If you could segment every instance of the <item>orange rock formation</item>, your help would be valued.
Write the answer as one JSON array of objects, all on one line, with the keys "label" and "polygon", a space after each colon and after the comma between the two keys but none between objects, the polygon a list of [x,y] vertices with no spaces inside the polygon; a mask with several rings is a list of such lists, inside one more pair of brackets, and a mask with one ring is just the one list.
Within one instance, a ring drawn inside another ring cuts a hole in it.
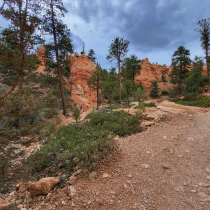
[{"label": "orange rock formation", "polygon": [[[169,81],[170,81],[169,75],[171,72],[172,71],[172,67],[168,67],[165,65],[161,66],[163,65],[153,64],[155,63],[151,64],[148,60],[148,57],[140,62],[141,67],[140,74],[136,75],[135,78],[135,82],[138,83],[142,82],[142,83],[145,87],[146,90],[150,90],[151,89],[150,85],[151,86],[153,80],[157,80],[161,83],[158,83],[159,87],[163,90],[167,90],[173,86]],[[162,82],[162,71],[168,81],[169,82]]]},{"label": "orange rock formation", "polygon": [[71,60],[71,77],[72,78],[68,79],[67,85],[66,87],[71,90],[71,98],[77,103],[81,105],[84,111],[88,109],[91,106],[96,106],[97,98],[96,91],[92,91],[88,86],[87,84],[87,80],[90,76],[90,71],[96,69],[94,63],[84,54],[83,53],[80,57],[78,53],[75,53],[73,57],[73,55],[69,55],[68,54],[67,59]]}]

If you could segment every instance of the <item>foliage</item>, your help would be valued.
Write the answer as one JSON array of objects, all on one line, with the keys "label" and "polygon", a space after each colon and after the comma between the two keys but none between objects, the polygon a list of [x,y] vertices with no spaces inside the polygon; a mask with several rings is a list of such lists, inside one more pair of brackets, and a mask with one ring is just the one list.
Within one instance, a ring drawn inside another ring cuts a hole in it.
[{"label": "foliage", "polygon": [[163,95],[169,95],[169,92],[164,90],[162,90],[161,93]]},{"label": "foliage", "polygon": [[141,60],[138,59],[137,56],[133,55],[131,55],[129,59],[129,57],[124,59],[122,66],[122,73],[123,77],[127,80],[130,80],[132,83],[132,89],[134,92],[135,85],[134,81],[135,75],[140,73],[141,66],[139,64]]},{"label": "foliage", "polygon": [[11,204],[7,207],[4,207],[0,210],[18,210],[19,208],[15,205],[17,204]]},{"label": "foliage", "polygon": [[189,50],[187,50],[184,46],[180,46],[174,53],[172,57],[172,61],[173,69],[170,75],[171,79],[170,82],[176,86],[179,95],[182,95],[183,85],[189,73],[189,68],[191,63],[191,59],[189,58],[190,54]]},{"label": "foliage", "polygon": [[96,61],[96,57],[94,57],[95,53],[93,49],[90,49],[88,54],[88,58],[92,61],[93,61],[94,65]]},{"label": "foliage", "polygon": [[97,109],[99,109],[99,90],[101,90],[103,86],[101,75],[100,68],[101,68],[99,64],[97,62],[96,68],[89,73],[91,74],[87,81],[88,86],[93,90],[96,90],[97,92]]},{"label": "foliage", "polygon": [[187,78],[185,82],[185,90],[184,95],[187,100],[191,99],[195,97],[203,92],[203,89],[206,84],[210,83],[210,78],[206,77],[207,76],[202,75],[202,70],[200,69],[193,69],[190,74]]},{"label": "foliage", "polygon": [[144,101],[147,97],[145,92],[144,89],[141,89],[140,86],[134,94],[135,99],[137,100],[139,104],[138,105],[140,105],[140,103]]},{"label": "foliage", "polygon": [[109,135],[108,131],[86,124],[71,124],[69,125],[60,127],[57,133],[53,135],[51,139],[49,139],[43,147],[34,154],[29,157],[26,164],[26,167],[33,167],[33,174],[38,172],[38,173],[46,168],[59,163],[63,163],[65,170],[71,172],[75,166],[82,168],[95,167],[99,164],[101,160],[107,157],[111,152],[115,150],[116,146],[113,140]]},{"label": "foliage", "polygon": [[183,105],[190,106],[205,107],[210,107],[210,97],[208,96],[200,96],[202,97],[194,98],[194,100],[190,101],[183,100],[177,99],[170,100],[178,104]]},{"label": "foliage", "polygon": [[127,40],[122,39],[124,38],[115,37],[110,46],[109,47],[109,55],[106,56],[107,60],[112,61],[116,60],[117,62],[118,69],[118,73],[119,79],[118,77],[119,83],[119,103],[121,103],[121,64],[123,60],[122,60],[126,55],[128,51],[128,47],[129,41]]},{"label": "foliage", "polygon": [[199,27],[200,28],[195,29],[196,32],[200,33],[201,37],[200,36],[201,45],[205,53],[205,57],[207,66],[207,76],[209,76],[209,56],[210,40],[210,19],[206,20],[207,19],[203,19],[201,20],[197,23]]},{"label": "foliage", "polygon": [[112,132],[116,135],[122,136],[129,135],[132,133],[142,132],[141,131],[143,130],[141,129],[139,120],[142,118],[142,114],[140,113],[136,113],[136,115],[131,116],[127,113],[125,113],[122,111],[109,112],[109,113],[101,111],[99,111],[95,113],[89,113],[85,118],[90,120],[90,125],[99,127],[98,128],[98,129],[107,130]]},{"label": "foliage", "polygon": [[127,79],[123,79],[123,87],[126,91],[127,95],[130,96],[132,95],[133,87],[132,81]]},{"label": "foliage", "polygon": [[156,106],[155,102],[152,102],[148,103],[143,103],[144,107],[156,107]]},{"label": "foliage", "polygon": [[[13,76],[11,85],[12,86],[9,92],[0,99],[2,99],[9,95],[10,93],[14,91],[15,87],[19,84],[19,91],[22,95],[23,83],[23,78],[33,70],[36,69],[36,65],[37,61],[36,56],[33,55],[31,50],[35,44],[37,44],[41,39],[34,33],[40,22],[37,16],[40,7],[37,3],[27,0],[26,2],[17,0],[7,0],[9,1],[4,1],[4,5],[1,9],[0,14],[6,19],[11,21],[9,28],[3,30],[1,34],[2,38],[0,42],[0,51],[1,71],[8,71],[9,76]],[[18,75],[15,78],[14,75]],[[1,51],[4,49],[6,51]]]},{"label": "foliage", "polygon": [[76,107],[72,115],[73,116],[73,120],[74,118],[77,124],[78,119],[80,119],[80,110]]},{"label": "foliage", "polygon": [[159,88],[157,83],[159,82],[157,80],[153,80],[152,83],[151,88],[152,88],[149,93],[149,97],[155,98],[159,98],[159,89],[161,88]]},{"label": "foliage", "polygon": [[70,30],[66,27],[68,26],[62,23],[61,17],[64,17],[64,15],[67,11],[64,6],[62,0],[51,0],[49,5],[49,0],[42,0],[41,2],[44,9],[43,11],[45,14],[42,19],[42,31],[53,37],[53,43],[50,43],[46,45],[45,46],[46,52],[45,50],[45,55],[47,59],[45,59],[45,64],[48,70],[52,70],[56,68],[57,68],[60,88],[62,102],[63,110],[63,116],[67,116],[66,102],[64,94],[62,76],[62,72],[66,75],[70,75],[70,65],[69,61],[66,60],[66,55],[69,53],[73,53],[73,50],[70,37]]},{"label": "foliage", "polygon": [[115,73],[115,68],[111,68],[110,73],[109,71],[107,78],[107,82],[106,80],[103,84],[103,88],[102,92],[105,98],[109,100],[109,102],[110,106],[111,106],[114,99],[114,95],[116,95],[116,91],[118,96],[118,84],[119,86],[118,80],[118,76],[116,72]]},{"label": "foliage", "polygon": [[185,90],[184,95],[186,99],[187,100],[191,100],[195,97],[203,92],[203,89],[205,85],[210,83],[210,78],[206,77],[207,76],[202,75],[203,69],[203,59],[197,56],[196,56],[193,62],[193,67],[194,67],[187,78],[186,77],[185,84]]},{"label": "foliage", "polygon": [[162,77],[161,75],[162,81],[163,82],[168,82],[165,76],[164,72],[162,72]]}]

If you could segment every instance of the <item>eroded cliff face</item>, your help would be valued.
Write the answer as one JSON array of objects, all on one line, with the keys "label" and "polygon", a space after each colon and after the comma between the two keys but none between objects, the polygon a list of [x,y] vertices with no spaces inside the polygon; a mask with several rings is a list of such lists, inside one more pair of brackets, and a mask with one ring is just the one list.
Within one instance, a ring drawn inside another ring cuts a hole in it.
[{"label": "eroded cliff face", "polygon": [[94,64],[88,57],[83,54],[81,56],[77,53],[75,53],[73,57],[73,55],[69,55],[68,54],[67,59],[71,60],[71,77],[69,78],[68,79],[66,87],[71,90],[71,97],[76,103],[80,104],[82,108],[84,111],[88,109],[92,106],[96,106],[97,98],[96,92],[89,88],[87,84],[87,80],[90,76],[90,72],[95,69],[95,65]]},{"label": "eroded cliff face", "polygon": [[[150,90],[151,89],[150,85],[151,86],[153,80],[157,80],[161,83],[158,83],[159,87],[163,90],[170,90],[168,89],[173,87],[173,85],[168,81],[170,81],[169,74],[171,73],[172,69],[172,67],[168,67],[165,65],[161,66],[163,65],[153,64],[155,63],[151,64],[148,60],[148,57],[140,62],[141,67],[140,74],[136,75],[135,78],[135,82],[138,83],[142,82],[142,83],[145,87],[146,90]],[[162,82],[162,72],[163,72],[168,82]]]}]

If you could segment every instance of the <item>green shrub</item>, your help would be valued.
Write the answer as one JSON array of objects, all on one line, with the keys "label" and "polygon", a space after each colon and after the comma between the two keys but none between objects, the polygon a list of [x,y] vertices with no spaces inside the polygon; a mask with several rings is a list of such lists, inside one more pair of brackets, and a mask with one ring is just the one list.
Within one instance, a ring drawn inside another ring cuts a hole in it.
[{"label": "green shrub", "polygon": [[104,159],[109,154],[116,148],[116,144],[114,142],[112,138],[108,137],[111,132],[101,129],[96,126],[90,126],[87,124],[69,124],[71,125],[61,127],[56,134],[52,136],[52,138],[48,140],[44,146],[34,154],[29,157],[26,166],[34,168],[33,173],[36,173],[44,170],[45,168],[62,163],[67,171],[72,171],[75,166],[82,168],[95,167],[99,164],[100,160]]},{"label": "green shrub", "polygon": [[7,207],[3,207],[2,210],[18,210],[20,208],[17,208],[16,204],[12,204]]},{"label": "green shrub", "polygon": [[161,94],[164,95],[169,95],[169,92],[164,90],[162,90]]},{"label": "green shrub", "polygon": [[99,111],[95,113],[90,113],[85,117],[90,120],[90,125],[95,126],[101,127],[102,129],[107,130],[112,132],[116,135],[122,136],[129,135],[132,133],[142,132],[141,131],[143,130],[141,129],[139,120],[142,118],[142,114],[140,113],[137,114],[133,116],[131,116],[127,113],[122,112],[124,111],[119,111],[107,113],[103,111]]},{"label": "green shrub", "polygon": [[156,104],[153,102],[149,102],[151,103],[143,103],[144,107],[156,107]]},{"label": "green shrub", "polygon": [[180,99],[172,100],[174,102],[181,105],[191,106],[204,107],[210,107],[210,97],[208,96],[203,96],[201,97],[200,97],[191,101],[181,100]]},{"label": "green shrub", "polygon": [[149,97],[154,98],[159,98],[160,97],[159,94],[159,89],[161,88],[159,88],[157,83],[159,82],[157,80],[153,80],[152,83],[151,88],[152,88],[149,93]]}]

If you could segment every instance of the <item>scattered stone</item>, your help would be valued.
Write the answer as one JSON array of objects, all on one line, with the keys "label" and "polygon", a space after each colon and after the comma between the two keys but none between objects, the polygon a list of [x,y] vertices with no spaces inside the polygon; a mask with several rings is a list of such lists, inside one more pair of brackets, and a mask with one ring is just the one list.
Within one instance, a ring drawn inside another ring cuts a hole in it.
[{"label": "scattered stone", "polygon": [[210,179],[210,176],[209,176],[207,177],[206,178],[206,179]]},{"label": "scattered stone", "polygon": [[72,202],[71,206],[74,207],[75,207],[75,204]]},{"label": "scattered stone", "polygon": [[91,200],[88,200],[87,204],[89,205],[93,202]]},{"label": "scattered stone", "polygon": [[178,186],[174,188],[176,189],[175,190],[178,192],[184,192],[184,190],[182,186]]},{"label": "scattered stone", "polygon": [[161,163],[160,166],[165,169],[169,169],[172,168],[168,165],[164,163]]},{"label": "scattered stone", "polygon": [[46,197],[45,202],[47,202],[51,199],[52,195],[52,193],[48,193],[48,195]]},{"label": "scattered stone", "polygon": [[114,202],[114,200],[110,200],[109,203],[111,206]]},{"label": "scattered stone", "polygon": [[210,169],[208,168],[205,169],[207,170],[205,171],[210,172]]},{"label": "scattered stone", "polygon": [[76,176],[80,174],[82,171],[82,169],[78,169],[77,171],[72,174],[72,176]]},{"label": "scattered stone", "polygon": [[186,153],[190,153],[190,150],[185,150]]},{"label": "scattered stone", "polygon": [[158,116],[149,114],[143,118],[146,120],[156,120],[154,119],[158,118]]},{"label": "scattered stone", "polygon": [[3,207],[8,207],[11,203],[10,204],[8,200],[4,200],[0,199],[0,209],[5,208]]},{"label": "scattered stone", "polygon": [[76,195],[76,190],[72,185],[67,188],[67,189],[69,196],[73,197],[74,196]]},{"label": "scattered stone", "polygon": [[41,179],[37,182],[28,182],[28,191],[29,191],[31,195],[47,195],[54,186],[60,182],[59,178],[55,177],[46,177],[48,178],[43,178]]},{"label": "scattered stone", "polygon": [[197,191],[195,190],[191,190],[192,193],[195,193]]},{"label": "scattered stone", "polygon": [[167,140],[167,136],[163,136],[163,139],[166,140]]},{"label": "scattered stone", "polygon": [[130,178],[134,177],[130,174],[128,174],[128,177]]},{"label": "scattered stone", "polygon": [[148,121],[146,122],[142,122],[142,125],[145,125],[146,127],[156,124],[154,122]]},{"label": "scattered stone", "polygon": [[148,154],[152,153],[150,151],[146,151],[147,155]]},{"label": "scattered stone", "polygon": [[69,178],[69,184],[71,184],[72,185],[76,183],[77,177],[73,175]]},{"label": "scattered stone", "polygon": [[151,167],[147,164],[142,164],[143,167],[147,169],[148,168],[149,168]]},{"label": "scattered stone", "polygon": [[109,178],[111,176],[109,174],[105,173],[102,175],[102,178]]},{"label": "scattered stone", "polygon": [[205,198],[209,196],[207,195],[203,192],[199,192],[198,195],[203,198]]},{"label": "scattered stone", "polygon": [[129,187],[127,186],[129,185],[125,184],[123,185],[124,189],[127,189]]},{"label": "scattered stone", "polygon": [[93,171],[89,174],[89,178],[92,179],[96,177],[97,173],[94,171]]}]

